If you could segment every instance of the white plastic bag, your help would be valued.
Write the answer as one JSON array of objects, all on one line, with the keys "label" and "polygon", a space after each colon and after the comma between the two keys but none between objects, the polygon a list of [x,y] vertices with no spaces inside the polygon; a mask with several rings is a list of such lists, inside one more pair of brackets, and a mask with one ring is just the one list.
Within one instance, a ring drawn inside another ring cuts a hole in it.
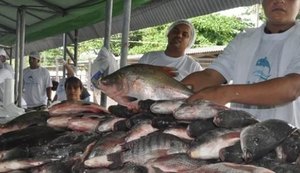
[{"label": "white plastic bag", "polygon": [[91,66],[91,81],[95,88],[96,87],[97,89],[97,81],[102,77],[112,73],[120,68],[119,67],[119,66],[116,59],[114,55],[104,47],[102,47],[98,54],[97,58],[94,60]]}]

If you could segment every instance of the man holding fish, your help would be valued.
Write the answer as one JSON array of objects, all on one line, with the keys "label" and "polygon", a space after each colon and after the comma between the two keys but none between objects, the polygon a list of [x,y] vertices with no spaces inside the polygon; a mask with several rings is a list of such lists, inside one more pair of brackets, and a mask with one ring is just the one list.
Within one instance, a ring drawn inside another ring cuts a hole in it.
[{"label": "man holding fish", "polygon": [[[296,19],[300,9],[300,0],[263,0],[262,4],[266,17],[266,23],[256,29],[250,29],[245,32],[241,33],[229,44],[221,55],[204,71],[192,73],[181,81],[185,84],[193,86],[193,90],[195,94],[188,98],[189,102],[201,99],[206,99],[221,104],[231,103],[231,107],[237,109],[241,109],[251,113],[261,120],[272,119],[279,119],[284,120],[300,128],[300,118],[299,114],[300,110],[300,73],[300,24]],[[232,80],[232,85],[227,84]]]}]

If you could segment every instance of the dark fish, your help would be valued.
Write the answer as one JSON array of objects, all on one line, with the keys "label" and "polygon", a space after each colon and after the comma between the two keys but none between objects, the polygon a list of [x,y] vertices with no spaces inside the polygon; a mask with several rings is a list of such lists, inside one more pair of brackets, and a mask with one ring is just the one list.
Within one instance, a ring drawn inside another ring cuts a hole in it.
[{"label": "dark fish", "polygon": [[22,160],[12,160],[8,161],[0,162],[0,172],[7,172],[15,170],[24,169],[26,169],[39,166],[52,161],[54,161],[57,159],[24,159]]},{"label": "dark fish", "polygon": [[140,113],[139,113],[131,117],[126,120],[126,126],[131,129],[134,126],[141,123],[142,122],[146,120],[151,120],[151,122],[154,117],[155,117],[154,114],[153,114],[149,112],[142,112]]},{"label": "dark fish", "polygon": [[93,148],[88,157],[90,159],[97,156],[107,155],[108,154],[118,152],[122,150],[121,144],[123,144],[127,135],[127,133],[123,131],[114,131],[104,135],[103,137],[99,138]]},{"label": "dark fish", "polygon": [[19,130],[30,126],[41,125],[46,125],[47,123],[47,119],[49,115],[50,114],[46,111],[34,111],[26,113],[25,113],[15,118],[4,124],[1,124],[0,127],[0,135],[4,133],[16,130]]},{"label": "dark fish", "polygon": [[267,168],[277,173],[299,173],[300,171],[300,167],[298,164],[290,163],[283,162],[275,158],[276,156],[275,152],[273,157],[273,151],[271,157],[270,154],[252,162],[250,163],[257,166],[258,166]]},{"label": "dark fish", "polygon": [[133,111],[128,109],[126,106],[120,105],[112,105],[108,107],[108,111],[112,114],[118,116],[116,117],[128,118],[137,113]]},{"label": "dark fish", "polygon": [[149,99],[145,100],[140,100],[138,103],[139,110],[144,112],[151,111],[150,108],[153,103],[155,103],[155,100]]},{"label": "dark fish", "polygon": [[150,120],[145,120],[141,122],[140,123],[135,125],[128,133],[127,137],[126,137],[125,141],[128,142],[139,139],[140,138],[149,134],[158,130],[159,129],[155,128],[151,125],[152,121]]},{"label": "dark fish", "polygon": [[83,163],[88,167],[118,167],[124,164],[124,163],[131,162],[135,163],[139,165],[144,165],[148,160],[168,155],[172,154],[181,153],[186,153],[188,148],[188,143],[185,141],[175,136],[169,134],[159,133],[153,133],[134,141],[127,143],[123,144],[123,150],[124,151],[96,157],[87,160]]},{"label": "dark fish", "polygon": [[78,101],[71,102],[69,101],[63,101],[63,102],[56,104],[48,108],[50,116],[67,115],[71,115],[69,114],[76,115],[80,115],[84,113],[87,114],[89,113],[94,114],[107,114],[108,112],[109,111],[105,108],[95,103],[90,102]]},{"label": "dark fish", "polygon": [[198,100],[192,103],[184,103],[179,106],[175,111],[174,114],[173,114],[176,119],[181,120],[186,120],[205,119],[212,118],[217,115],[218,111],[222,111],[230,108],[227,107],[222,105],[219,105],[207,100]]},{"label": "dark fish", "polygon": [[273,150],[283,141],[289,136],[294,129],[294,128],[284,121],[276,119],[270,119],[248,126],[242,130],[240,137],[241,137],[241,146],[243,153],[243,157],[246,162],[250,162],[263,156],[272,150]]},{"label": "dark fish", "polygon": [[178,109],[184,102],[185,104],[185,99],[177,99],[173,100],[158,100],[153,103],[150,108],[151,112],[158,114],[173,114],[177,108]]},{"label": "dark fish", "polygon": [[178,125],[177,127],[173,126],[175,127],[170,127],[165,129],[164,131],[163,129],[163,133],[171,134],[175,136],[179,137],[183,139],[189,140],[193,140],[193,137],[192,139],[189,135],[188,137],[187,131],[187,127],[186,126],[182,126]]},{"label": "dark fish", "polygon": [[19,146],[30,146],[41,145],[47,143],[57,137],[60,136],[63,131],[59,130],[46,126],[31,126],[33,127],[28,127],[23,129],[9,132],[5,133],[0,136],[0,150],[4,150],[13,148]]},{"label": "dark fish", "polygon": [[29,152],[25,149],[17,147],[13,148],[8,150],[0,151],[0,161],[4,161],[16,159],[27,158],[30,156]]},{"label": "dark fish", "polygon": [[258,122],[260,122],[252,116],[252,114],[242,110],[237,110],[230,109],[226,110],[223,110],[218,112],[213,121],[215,125],[219,127],[230,128],[236,128],[245,127],[249,125],[257,123]]},{"label": "dark fish", "polygon": [[195,159],[190,158],[187,154],[183,153],[178,153],[180,154],[174,154],[168,155],[151,160],[146,163],[147,167],[151,170],[151,168],[156,168],[162,171],[163,172],[181,172],[186,170],[195,169],[201,166],[209,163],[209,162],[205,160]]},{"label": "dark fish", "polygon": [[276,148],[277,154],[277,156],[281,161],[286,162],[292,163],[296,161],[299,156],[300,152],[300,130],[298,129],[297,129],[294,131]]},{"label": "dark fish", "polygon": [[115,125],[115,122],[116,124],[119,120],[120,121],[124,120],[124,118],[115,117],[111,116],[113,117],[108,117],[106,120],[100,121],[101,122],[97,125],[96,130],[97,133],[101,133],[111,131],[115,129],[113,129]]},{"label": "dark fish", "polygon": [[75,131],[88,132],[95,132],[97,130],[97,126],[98,127],[102,120],[98,118],[82,117],[75,117],[71,119],[67,122],[67,128]]},{"label": "dark fish", "polygon": [[120,104],[134,110],[139,110],[138,101],[150,99],[155,100],[167,100],[188,98],[192,94],[191,90],[181,83],[168,75],[169,74],[174,74],[174,69],[169,67],[156,66],[145,64],[133,64],[124,67],[118,70],[111,74],[104,77],[98,81],[98,86],[95,86],[105,93],[105,94]]},{"label": "dark fish", "polygon": [[175,126],[180,123],[172,116],[157,116],[152,119],[152,125],[154,128],[163,129],[171,127],[175,127]]},{"label": "dark fish", "polygon": [[104,168],[88,169],[85,170],[84,173],[148,173],[148,169],[146,167],[139,165],[138,165],[131,163],[127,163],[122,167],[117,169],[113,169],[112,171],[112,169]]},{"label": "dark fish", "polygon": [[240,141],[239,141],[234,144],[234,145],[223,148],[219,151],[219,157],[221,161],[226,162],[239,163],[239,164],[244,162],[243,157],[242,158],[243,154],[241,147]]},{"label": "dark fish", "polygon": [[276,173],[271,170],[266,168],[265,168],[252,165],[248,165],[240,164],[225,162],[219,162],[221,163],[217,163],[209,164],[205,165],[198,168],[187,171],[183,171],[180,173]]},{"label": "dark fish", "polygon": [[234,145],[234,144],[240,140],[240,133],[241,129],[223,129],[219,128],[205,133],[197,138],[197,139],[193,141],[189,150],[188,154],[191,158],[200,159],[218,159],[219,157],[219,151],[223,148]]},{"label": "dark fish", "polygon": [[200,119],[193,121],[191,121],[187,128],[187,134],[191,137],[195,138],[199,136],[200,136],[206,132],[217,128],[213,122],[213,118],[208,118],[210,119]]}]

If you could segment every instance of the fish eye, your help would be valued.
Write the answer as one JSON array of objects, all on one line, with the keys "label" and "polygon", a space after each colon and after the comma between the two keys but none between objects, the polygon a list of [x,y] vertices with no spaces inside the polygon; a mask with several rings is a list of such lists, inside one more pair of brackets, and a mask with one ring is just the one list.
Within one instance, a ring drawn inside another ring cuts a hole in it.
[{"label": "fish eye", "polygon": [[260,140],[258,139],[260,138],[253,138],[253,141],[255,145],[258,145]]}]

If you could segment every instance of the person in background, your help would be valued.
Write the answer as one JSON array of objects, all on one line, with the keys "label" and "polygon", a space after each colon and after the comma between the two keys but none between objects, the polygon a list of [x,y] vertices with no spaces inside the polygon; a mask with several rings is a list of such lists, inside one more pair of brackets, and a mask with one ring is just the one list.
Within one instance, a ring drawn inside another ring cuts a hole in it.
[{"label": "person in background", "polygon": [[7,69],[10,73],[14,75],[14,71],[10,64],[5,61],[9,58],[8,57],[4,49],[2,48],[0,48],[0,68],[4,68]]},{"label": "person in background", "polygon": [[25,68],[23,71],[23,96],[25,101],[27,105],[27,111],[34,110],[42,110],[47,108],[51,103],[51,93],[52,83],[49,72],[47,69],[40,66],[40,54],[37,52],[31,52],[29,56],[29,67]]},{"label": "person in background", "polygon": [[187,49],[191,48],[195,40],[196,36],[194,27],[190,21],[184,20],[179,20],[170,25],[167,32],[168,43],[166,49],[163,51],[156,51],[147,53],[143,55],[140,59],[138,63],[149,64],[153,65],[173,67],[177,69],[178,75],[174,78],[179,81],[191,73],[194,72],[203,70],[200,64],[185,53]]},{"label": "person in background", "polygon": [[0,105],[3,105],[4,98],[5,80],[8,79],[14,79],[14,75],[7,69],[2,66],[0,66]]},{"label": "person in background", "polygon": [[[262,4],[266,18],[266,22],[260,27],[248,30],[237,35],[225,49],[223,53],[204,71],[192,73],[181,81],[187,85],[192,85],[195,94],[188,98],[188,102],[201,99],[206,99],[221,104],[230,103],[231,108],[244,110],[252,114],[260,120],[273,119],[281,119],[299,128],[300,126],[300,28],[300,24],[296,17],[300,9],[300,0],[263,0]],[[231,80],[233,84],[228,84]]]},{"label": "person in background", "polygon": [[65,87],[64,85],[66,96],[66,100],[69,101],[81,101],[82,93],[84,88],[82,83],[81,80],[74,76],[70,76],[72,77],[68,77],[65,81]]},{"label": "person in background", "polygon": [[[56,95],[54,97],[53,101],[62,101],[67,99],[67,94],[65,90],[65,86],[66,78],[62,78],[59,82],[56,91]],[[75,76],[75,72],[70,64],[67,63],[64,59],[60,58],[61,59],[57,59],[58,63],[64,66],[67,72],[67,78],[69,78]],[[89,102],[90,100],[90,95],[86,88],[84,87],[83,86],[81,96],[80,98],[81,100]]]}]

